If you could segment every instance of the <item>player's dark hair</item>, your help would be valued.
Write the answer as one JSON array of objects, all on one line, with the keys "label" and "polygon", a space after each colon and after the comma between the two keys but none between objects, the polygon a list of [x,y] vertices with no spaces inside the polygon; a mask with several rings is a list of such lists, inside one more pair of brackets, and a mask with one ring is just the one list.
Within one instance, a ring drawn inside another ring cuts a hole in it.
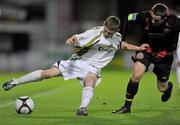
[{"label": "player's dark hair", "polygon": [[119,32],[120,27],[120,23],[121,23],[118,17],[114,16],[109,16],[104,22],[104,24],[109,30],[117,32],[118,30]]},{"label": "player's dark hair", "polygon": [[168,16],[169,11],[168,8],[165,4],[161,3],[159,3],[155,4],[152,8],[152,11],[155,15],[160,16],[163,18],[167,16]]}]

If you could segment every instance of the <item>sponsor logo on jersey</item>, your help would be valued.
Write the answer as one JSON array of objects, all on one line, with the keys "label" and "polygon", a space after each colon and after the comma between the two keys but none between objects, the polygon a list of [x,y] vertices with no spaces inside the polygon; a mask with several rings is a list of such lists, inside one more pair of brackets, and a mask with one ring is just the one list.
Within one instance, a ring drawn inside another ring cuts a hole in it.
[{"label": "sponsor logo on jersey", "polygon": [[143,59],[144,58],[144,54],[141,52],[136,55],[136,59]]},{"label": "sponsor logo on jersey", "polygon": [[108,47],[104,46],[100,46],[98,49],[98,51],[105,51],[109,53],[113,50],[112,49]]}]

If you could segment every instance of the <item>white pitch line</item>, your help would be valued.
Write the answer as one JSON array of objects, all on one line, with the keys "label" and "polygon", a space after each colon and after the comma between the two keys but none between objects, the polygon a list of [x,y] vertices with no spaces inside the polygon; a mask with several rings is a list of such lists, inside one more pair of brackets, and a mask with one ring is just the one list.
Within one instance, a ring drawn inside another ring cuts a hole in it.
[{"label": "white pitch line", "polygon": [[[28,96],[34,98],[38,98],[49,95],[54,94],[59,92],[60,93],[64,91],[66,87],[66,85],[62,86],[64,87],[54,89],[49,91],[38,93],[30,95]],[[13,104],[14,102],[15,101],[10,101],[3,104],[0,104],[0,108],[4,108],[5,107]]]},{"label": "white pitch line", "polygon": [[11,101],[0,105],[0,108],[4,108],[5,107],[13,104],[13,101]]}]

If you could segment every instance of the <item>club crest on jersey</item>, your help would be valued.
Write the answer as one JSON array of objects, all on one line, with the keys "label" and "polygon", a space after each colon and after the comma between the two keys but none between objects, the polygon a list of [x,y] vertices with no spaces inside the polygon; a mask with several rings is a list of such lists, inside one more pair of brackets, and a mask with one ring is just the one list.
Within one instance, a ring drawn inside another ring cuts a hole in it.
[{"label": "club crest on jersey", "polygon": [[144,58],[144,54],[141,52],[136,55],[136,59],[143,59]]}]

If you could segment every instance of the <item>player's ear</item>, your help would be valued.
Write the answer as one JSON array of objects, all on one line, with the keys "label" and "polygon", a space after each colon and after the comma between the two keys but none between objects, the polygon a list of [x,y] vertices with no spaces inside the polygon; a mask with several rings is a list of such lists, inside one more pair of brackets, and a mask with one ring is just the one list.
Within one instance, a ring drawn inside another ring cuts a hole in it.
[{"label": "player's ear", "polygon": [[103,26],[105,26],[105,20],[103,23]]},{"label": "player's ear", "polygon": [[154,12],[151,10],[149,10],[149,13],[152,14]]}]

